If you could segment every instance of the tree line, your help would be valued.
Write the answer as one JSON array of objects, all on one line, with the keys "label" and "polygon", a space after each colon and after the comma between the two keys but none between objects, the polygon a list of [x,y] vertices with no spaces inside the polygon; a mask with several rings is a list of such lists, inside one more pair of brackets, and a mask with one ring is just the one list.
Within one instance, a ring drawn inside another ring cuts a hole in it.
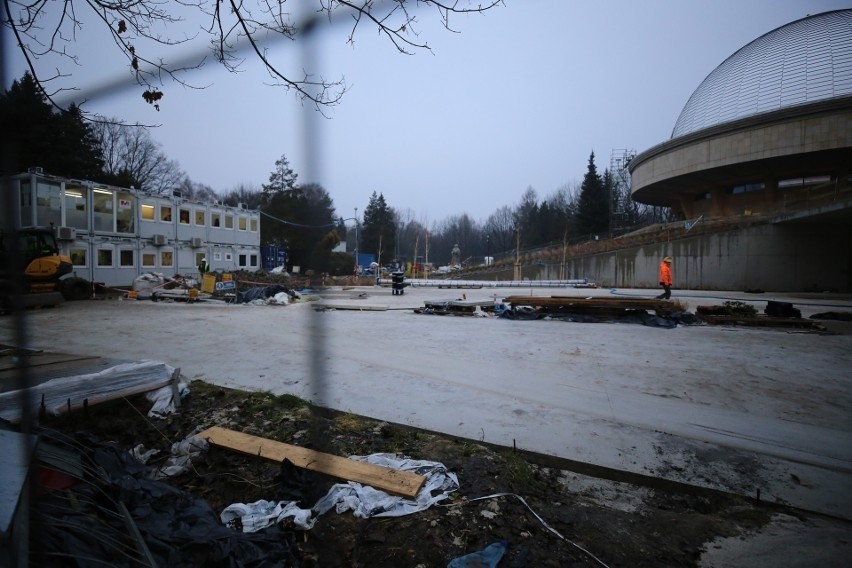
[{"label": "tree line", "polygon": [[[629,178],[624,171],[598,173],[594,152],[590,153],[587,169],[581,183],[567,184],[540,199],[537,190],[528,186],[516,204],[500,206],[484,220],[475,220],[466,212],[430,222],[412,210],[393,207],[382,193],[372,192],[364,206],[362,219],[343,219],[336,211],[329,191],[316,183],[300,184],[285,155],[277,159],[266,183],[259,188],[242,185],[228,190],[218,190],[195,182],[164,152],[145,127],[123,125],[118,118],[85,118],[75,105],[64,111],[51,105],[34,79],[27,73],[0,96],[0,119],[4,132],[15,132],[15,144],[4,149],[4,174],[19,173],[38,165],[50,174],[78,179],[87,179],[122,187],[134,187],[162,195],[177,189],[185,199],[200,201],[221,201],[233,207],[241,203],[262,213],[261,242],[285,247],[292,267],[334,274],[351,274],[354,267],[353,249],[372,254],[383,265],[399,262],[429,262],[439,266],[450,263],[453,249],[458,246],[461,264],[482,264],[487,257],[509,256],[517,250],[602,238],[642,226],[671,219],[671,210],[638,205],[630,196]],[[345,240],[347,253],[333,253],[340,242]]]}]

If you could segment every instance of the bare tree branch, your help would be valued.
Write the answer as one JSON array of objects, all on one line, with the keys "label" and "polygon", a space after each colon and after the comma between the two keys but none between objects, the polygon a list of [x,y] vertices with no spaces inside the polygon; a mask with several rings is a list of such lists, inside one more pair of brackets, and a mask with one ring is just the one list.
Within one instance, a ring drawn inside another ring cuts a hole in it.
[{"label": "bare tree branch", "polygon": [[[455,15],[481,13],[502,4],[504,0],[488,0],[481,4],[473,0],[457,0],[450,2],[431,0],[318,0],[289,4],[287,0],[184,0],[177,2],[166,0],[3,0],[2,25],[9,28],[29,70],[49,102],[57,108],[65,109],[56,96],[66,91],[81,91],[88,96],[93,96],[71,81],[73,68],[93,64],[81,60],[74,49],[77,42],[89,42],[99,33],[105,33],[125,59],[134,82],[141,88],[144,101],[158,109],[164,96],[163,88],[168,81],[189,88],[205,88],[189,83],[188,73],[203,66],[206,58],[200,48],[190,58],[182,55],[169,59],[161,56],[162,52],[172,53],[181,46],[195,44],[206,36],[216,60],[230,72],[237,73],[246,60],[241,54],[247,52],[260,61],[276,85],[293,92],[304,102],[312,105],[320,112],[338,105],[347,89],[344,79],[328,80],[304,68],[293,74],[270,56],[269,45],[284,40],[295,42],[307,37],[319,26],[347,22],[351,25],[347,42],[353,44],[357,29],[367,26],[374,28],[402,54],[431,50],[428,43],[421,39],[415,12],[430,10],[437,15],[445,29],[454,32],[449,19]],[[290,6],[313,6],[307,18],[300,20],[286,9]],[[199,16],[209,23],[198,32],[187,33],[186,28]],[[58,60],[60,65],[50,71],[42,70],[49,65],[41,59]],[[48,85],[59,85],[49,92]]]},{"label": "bare tree branch", "polygon": [[170,160],[162,150],[160,144],[153,140],[148,129],[138,126],[128,126],[119,124],[119,119],[101,119],[94,126],[94,133],[98,140],[104,162],[103,171],[110,176],[123,176],[135,186],[156,193],[163,194],[180,185],[185,175],[176,161]]}]

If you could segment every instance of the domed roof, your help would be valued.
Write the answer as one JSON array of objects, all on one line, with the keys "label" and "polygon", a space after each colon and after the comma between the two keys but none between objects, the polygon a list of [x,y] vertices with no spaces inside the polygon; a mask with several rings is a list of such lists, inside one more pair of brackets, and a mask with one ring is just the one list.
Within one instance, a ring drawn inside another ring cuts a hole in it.
[{"label": "domed roof", "polygon": [[838,10],[807,17],[777,28],[746,45],[729,57],[707,76],[691,96],[677,120],[672,133],[672,139],[719,124],[767,112],[828,99],[852,95],[852,10]]}]

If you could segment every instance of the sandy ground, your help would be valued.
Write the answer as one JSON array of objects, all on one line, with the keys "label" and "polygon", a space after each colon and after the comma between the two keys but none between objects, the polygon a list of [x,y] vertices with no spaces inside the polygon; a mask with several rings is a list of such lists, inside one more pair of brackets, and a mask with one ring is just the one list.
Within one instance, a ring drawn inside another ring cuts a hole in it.
[{"label": "sandy ground", "polygon": [[[313,303],[273,306],[109,300],[72,303],[28,313],[30,347],[129,359],[157,359],[181,368],[184,375],[225,386],[294,394],[335,409],[492,443],[526,449],[630,473],[725,490],[836,517],[852,519],[852,335],[848,324],[830,323],[831,334],[774,329],[721,326],[689,326],[667,329],[617,323],[571,323],[560,321],[511,321],[503,318],[418,315],[412,311],[427,301],[453,299],[483,300],[515,295],[638,296],[652,298],[656,290],[520,289],[455,289],[409,288],[399,297],[387,288],[332,289],[322,300],[330,304],[362,308],[315,312]],[[744,299],[762,311],[767,300],[792,301],[805,317],[825,311],[852,311],[852,301],[823,296],[801,297],[675,291],[675,296],[694,310],[698,305],[718,305],[727,299]],[[852,553],[852,530],[828,518],[819,533]],[[732,545],[722,543],[708,553],[708,566],[737,565],[723,555]],[[11,318],[0,318],[0,342],[12,341]],[[790,527],[789,518],[770,529],[781,534]],[[749,541],[756,553],[764,543],[758,536]]]}]

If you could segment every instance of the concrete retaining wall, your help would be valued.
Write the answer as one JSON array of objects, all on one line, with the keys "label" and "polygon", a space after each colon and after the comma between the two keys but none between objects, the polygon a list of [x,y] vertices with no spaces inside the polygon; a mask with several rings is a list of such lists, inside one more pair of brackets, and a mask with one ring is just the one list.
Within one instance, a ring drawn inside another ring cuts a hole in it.
[{"label": "concrete retaining wall", "polygon": [[[839,225],[770,224],[711,234],[698,234],[675,240],[570,258],[567,262],[567,279],[587,278],[602,287],[631,288],[659,288],[657,272],[660,259],[668,254],[673,257],[674,289],[726,290],[761,290],[769,292],[811,292],[815,291],[852,292],[850,269],[852,265],[852,228]],[[522,270],[523,277],[533,280],[556,280],[560,278],[559,264],[526,264]],[[465,274],[465,278],[508,280],[512,279],[512,268],[498,272],[493,271],[487,274]]]}]

